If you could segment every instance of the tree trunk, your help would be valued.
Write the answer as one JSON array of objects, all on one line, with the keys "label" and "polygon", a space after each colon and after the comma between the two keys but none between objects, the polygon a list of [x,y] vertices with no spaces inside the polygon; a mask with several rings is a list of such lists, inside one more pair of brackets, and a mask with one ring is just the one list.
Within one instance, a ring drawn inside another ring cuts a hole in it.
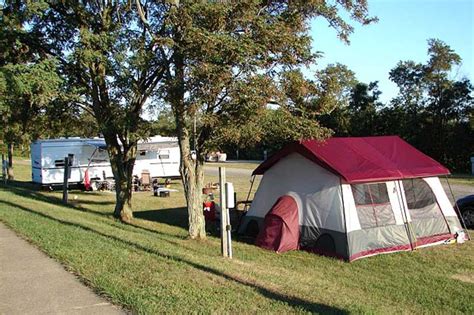
[{"label": "tree trunk", "polygon": [[189,135],[186,128],[180,128],[179,137],[179,142],[181,157],[180,171],[184,188],[188,212],[189,236],[192,239],[206,239],[205,222],[203,213],[202,202],[203,172],[203,160],[197,153],[196,160],[193,160],[190,148]]},{"label": "tree trunk", "polygon": [[132,187],[127,183],[130,181],[125,178],[119,178],[115,177],[116,203],[114,212],[114,216],[124,222],[130,223],[133,218],[133,213],[131,201],[132,197]]},{"label": "tree trunk", "polygon": [[9,142],[7,145],[8,151],[7,156],[8,154],[7,172],[7,179],[10,180],[14,180],[13,163],[13,153],[14,147],[12,142]]},{"label": "tree trunk", "polygon": [[[189,235],[191,239],[206,239],[205,222],[202,205],[202,201],[203,171],[202,172],[203,159],[197,151],[195,155],[196,159],[193,159],[190,144],[190,134],[187,122],[188,115],[184,99],[185,99],[185,77],[184,72],[185,66],[183,54],[178,48],[174,53],[175,71],[174,85],[170,92],[170,98],[175,118],[181,157],[180,172],[183,184],[187,206],[188,213]],[[176,40],[179,41],[179,35]]]},{"label": "tree trunk", "polygon": [[116,196],[116,203],[114,212],[114,216],[124,222],[129,223],[133,219],[132,200],[132,190],[133,168],[135,163],[136,145],[135,144],[128,148],[124,147],[123,150],[115,138],[105,137],[108,144],[108,149],[111,166],[114,175]]}]

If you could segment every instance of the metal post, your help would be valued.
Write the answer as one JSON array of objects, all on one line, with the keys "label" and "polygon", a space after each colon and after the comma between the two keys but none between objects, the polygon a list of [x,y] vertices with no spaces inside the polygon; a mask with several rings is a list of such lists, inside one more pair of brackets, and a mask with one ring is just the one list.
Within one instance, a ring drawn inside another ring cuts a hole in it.
[{"label": "metal post", "polygon": [[66,157],[64,159],[64,168],[63,193],[63,203],[66,204],[68,203],[68,188],[69,170],[69,159],[70,158]]},{"label": "metal post", "polygon": [[227,225],[227,211],[225,191],[225,184],[226,180],[225,171],[225,167],[219,167],[219,180],[220,200],[221,210],[220,217],[221,239],[221,252],[224,257],[228,257]]}]

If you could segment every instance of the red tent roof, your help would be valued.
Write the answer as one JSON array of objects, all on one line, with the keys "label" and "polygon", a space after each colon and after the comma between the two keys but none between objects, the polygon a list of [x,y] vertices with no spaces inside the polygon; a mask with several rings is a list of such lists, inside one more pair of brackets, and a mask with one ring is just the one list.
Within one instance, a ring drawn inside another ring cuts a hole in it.
[{"label": "red tent roof", "polygon": [[290,144],[276,153],[257,167],[254,171],[254,175],[262,174],[281,159],[289,154],[296,152],[334,173],[339,175],[349,183],[368,182],[445,175],[450,174],[449,170],[436,161],[421,152],[397,136],[379,136],[377,137],[349,137],[343,138],[333,137],[324,141],[308,140]]}]

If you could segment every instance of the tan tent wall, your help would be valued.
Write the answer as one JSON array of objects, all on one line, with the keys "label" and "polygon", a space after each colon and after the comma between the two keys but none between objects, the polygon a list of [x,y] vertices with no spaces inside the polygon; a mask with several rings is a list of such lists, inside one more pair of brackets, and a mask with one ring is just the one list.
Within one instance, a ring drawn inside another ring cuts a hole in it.
[{"label": "tan tent wall", "polygon": [[287,195],[294,197],[297,202],[299,210],[304,209],[306,211],[300,211],[299,218],[300,225],[309,226],[316,226],[322,228],[341,232],[345,232],[342,208],[342,202],[339,177],[298,154],[294,153],[284,158],[265,173],[248,212],[248,216],[263,218],[280,196]]},{"label": "tan tent wall", "polygon": [[[280,196],[289,195],[295,199],[298,205],[300,229],[300,246],[308,249],[314,247],[319,237],[324,234],[329,235],[335,245],[327,248],[327,252],[334,252],[343,259],[348,257],[343,208],[342,193],[339,177],[296,153],[293,153],[284,158],[265,173],[249,210],[240,227],[239,232],[246,233],[250,222],[250,230],[255,223],[261,228],[265,216]],[[321,242],[316,245],[321,246]]]},{"label": "tan tent wall", "polygon": [[448,223],[451,233],[455,233],[463,230],[462,226],[456,213],[440,181],[439,177],[429,177],[424,179],[428,184],[437,198],[437,201]]}]

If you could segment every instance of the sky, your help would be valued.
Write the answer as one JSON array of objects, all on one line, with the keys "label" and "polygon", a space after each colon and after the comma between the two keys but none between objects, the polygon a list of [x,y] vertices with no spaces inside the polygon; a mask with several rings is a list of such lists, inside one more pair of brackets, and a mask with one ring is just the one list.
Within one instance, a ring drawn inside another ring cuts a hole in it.
[{"label": "sky", "polygon": [[345,65],[356,74],[357,79],[361,82],[368,83],[374,81],[379,81],[379,88],[382,93],[380,100],[386,103],[397,94],[397,86],[388,79],[389,72],[401,60],[410,60],[423,63],[427,62],[427,40],[431,38],[440,39],[450,46],[462,59],[462,65],[451,74],[451,79],[461,79],[465,77],[474,82],[474,0],[368,0],[370,15],[379,17],[379,22],[366,26],[351,22],[355,29],[350,38],[351,44],[347,45],[338,39],[335,31],[329,27],[327,22],[323,19],[317,19],[311,23],[311,35],[313,39],[313,51],[321,51],[325,54],[318,60],[318,64],[305,71],[309,77],[316,70],[337,62]]}]

